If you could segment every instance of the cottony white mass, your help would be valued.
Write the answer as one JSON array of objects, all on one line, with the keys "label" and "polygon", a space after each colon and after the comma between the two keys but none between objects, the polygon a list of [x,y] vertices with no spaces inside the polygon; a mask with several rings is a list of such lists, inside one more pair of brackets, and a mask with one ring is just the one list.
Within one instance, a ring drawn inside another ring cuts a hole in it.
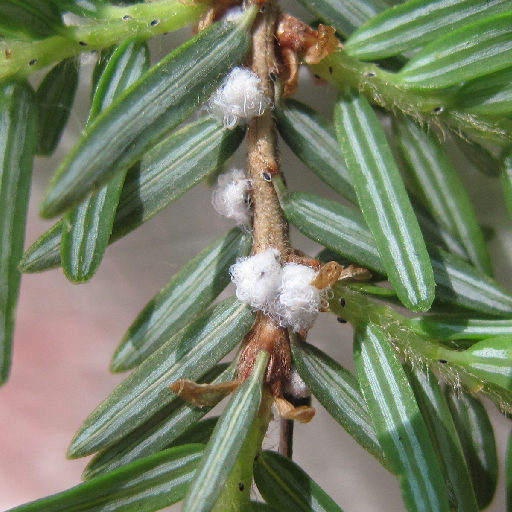
[{"label": "cottony white mass", "polygon": [[303,398],[309,396],[311,393],[309,389],[299,374],[296,368],[292,368],[290,379],[285,386],[285,391],[293,396],[297,398]]},{"label": "cottony white mass", "polygon": [[297,332],[303,329],[309,328],[313,323],[321,307],[324,290],[320,290],[310,284],[314,279],[316,272],[313,268],[303,265],[293,263],[289,263],[284,266],[282,273],[282,282],[278,308],[281,323],[292,328],[292,330]]},{"label": "cottony white mass", "polygon": [[217,189],[213,191],[212,199],[212,203],[216,211],[222,215],[235,220],[238,225],[249,225],[252,214],[252,211],[249,205],[249,195],[252,183],[243,170],[238,169],[234,169],[228,173],[223,174],[218,177],[218,185]]},{"label": "cottony white mass", "polygon": [[256,309],[264,311],[278,324],[283,327],[288,327],[297,332],[303,329],[309,329],[313,324],[320,309],[327,290],[321,290],[311,285],[316,273],[313,268],[303,265],[292,263],[281,266],[279,251],[275,249],[268,250],[249,257],[239,259],[230,269],[232,280],[236,287],[236,294],[238,299],[247,303]]},{"label": "cottony white mass", "polygon": [[270,104],[270,99],[266,97],[260,87],[260,80],[258,76],[250,70],[246,68],[236,67],[229,74],[224,82],[212,96],[209,101],[209,109],[212,114],[224,123],[225,128],[232,129],[241,124],[247,123],[254,117],[261,115]]},{"label": "cottony white mass", "polygon": [[244,8],[241,6],[237,6],[227,10],[222,18],[223,20],[228,21],[234,22],[237,21],[243,16],[244,12]]},{"label": "cottony white mass", "polygon": [[272,248],[250,257],[240,258],[230,269],[231,278],[236,287],[236,295],[238,299],[249,304],[255,309],[262,310],[269,313],[275,310],[275,303],[280,290],[282,269],[280,261],[280,254],[278,250]]}]

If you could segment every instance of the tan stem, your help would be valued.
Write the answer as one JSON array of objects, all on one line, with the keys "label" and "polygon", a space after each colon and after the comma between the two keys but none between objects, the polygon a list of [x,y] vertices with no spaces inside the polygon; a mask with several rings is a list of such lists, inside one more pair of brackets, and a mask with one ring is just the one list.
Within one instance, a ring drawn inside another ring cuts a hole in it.
[{"label": "tan stem", "polygon": [[[272,109],[268,108],[264,114],[253,119],[249,126],[247,138],[248,148],[248,170],[252,183],[252,200],[254,213],[253,226],[254,241],[253,250],[255,254],[266,250],[270,247],[277,248],[284,257],[290,252],[287,223],[283,215],[271,178],[279,172],[279,166],[277,154],[277,134]],[[277,77],[277,69],[275,53],[275,32],[278,10],[276,0],[269,0],[262,7],[256,19],[253,29],[253,45],[250,66],[253,72],[257,74],[260,79],[260,85],[267,97],[275,101],[274,82],[270,76]]]}]

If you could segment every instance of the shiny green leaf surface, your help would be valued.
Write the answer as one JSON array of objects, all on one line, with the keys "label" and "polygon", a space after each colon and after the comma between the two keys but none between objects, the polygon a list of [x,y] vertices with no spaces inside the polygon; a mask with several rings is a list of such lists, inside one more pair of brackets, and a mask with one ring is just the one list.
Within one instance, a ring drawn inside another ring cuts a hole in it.
[{"label": "shiny green leaf surface", "polygon": [[[369,269],[386,274],[373,239],[360,213],[337,203],[306,193],[293,193],[288,195],[281,194],[280,199],[287,219],[308,237],[354,262]],[[494,316],[510,316],[512,312],[512,296],[502,287],[486,275],[463,260],[440,249],[428,246],[436,283],[436,298],[447,303]]]},{"label": "shiny green leaf surface", "polygon": [[452,134],[451,139],[463,154],[468,161],[480,172],[485,175],[491,177],[498,177],[500,174],[500,158],[483,145],[475,141],[470,140],[463,132],[456,134]]},{"label": "shiny green leaf surface", "polygon": [[245,132],[242,128],[227,130],[215,119],[206,117],[186,125],[166,138],[144,155],[139,166],[129,171],[123,187],[114,223],[112,241],[120,238],[151,218],[207,176],[217,170],[235,151],[243,140]]},{"label": "shiny green leaf surface", "polygon": [[355,282],[353,283],[347,283],[345,287],[360,293],[391,302],[396,298],[396,293],[393,289],[387,288],[369,283],[359,283]]},{"label": "shiny green leaf surface", "polygon": [[277,127],[281,136],[290,148],[301,160],[308,167],[331,188],[351,202],[357,205],[357,197],[353,188],[351,177],[345,165],[339,145],[336,139],[333,126],[321,115],[306,105],[295,100],[286,100],[281,102],[276,110]]},{"label": "shiny green leaf surface", "polygon": [[[239,451],[234,464],[222,488],[222,490],[211,512],[235,512],[249,510],[251,509],[251,497],[254,497],[253,486],[254,462],[261,452],[263,440],[269,425],[270,417],[270,408],[271,404],[269,394],[263,389],[262,399],[257,412],[252,422],[248,433]],[[263,354],[266,360],[267,354]]]},{"label": "shiny green leaf surface", "polygon": [[474,208],[462,182],[445,149],[434,133],[423,130],[419,125],[409,118],[401,117],[394,122],[398,143],[405,165],[406,174],[414,185],[423,202],[427,205],[432,216],[448,231],[453,233],[459,243],[463,245],[468,259],[472,264],[486,273],[492,275],[491,261]]},{"label": "shiny green leaf surface", "polygon": [[405,368],[413,389],[419,407],[425,421],[445,479],[449,494],[451,509],[458,512],[475,512],[479,510],[472,486],[468,484],[470,480],[469,472],[465,462],[464,456],[453,420],[444,396],[442,388],[436,375],[427,368],[421,368],[417,365],[407,364]]},{"label": "shiny green leaf surface", "polygon": [[78,202],[90,192],[100,187],[117,173],[127,170],[153,145],[195,111],[216,89],[229,69],[243,59],[249,47],[250,39],[249,29],[255,14],[255,8],[249,8],[238,22],[219,22],[206,29],[170,54],[150,70],[93,122],[57,171],[47,191],[41,209],[44,217],[53,217],[63,212]]},{"label": "shiny green leaf surface", "polygon": [[441,225],[439,221],[429,212],[427,208],[414,194],[410,192],[410,199],[417,219],[424,237],[425,242],[429,245],[436,245],[466,260],[467,260],[467,254],[463,244],[459,240],[454,233],[450,232]]},{"label": "shiny green leaf surface", "polygon": [[448,512],[450,509],[443,476],[424,421],[405,373],[394,349],[383,332],[376,325],[370,324],[356,329],[355,342],[355,360],[358,379],[366,402],[381,446],[394,473],[398,476],[405,504],[409,511],[417,511]]},{"label": "shiny green leaf surface", "polygon": [[300,0],[302,4],[317,16],[325,23],[334,27],[338,33],[346,37],[363,24],[380,12],[386,9],[389,6],[382,0]]},{"label": "shiny green leaf surface", "polygon": [[205,444],[209,442],[219,418],[219,416],[214,416],[202,420],[194,424],[181,435],[174,442],[170,443],[170,447],[183,445],[196,443]]},{"label": "shiny green leaf surface", "polygon": [[471,81],[462,87],[456,94],[456,108],[474,115],[509,115],[512,110],[512,68],[508,68],[489,74]]},{"label": "shiny green leaf surface", "polygon": [[[34,41],[0,40],[0,52],[7,50],[8,58],[0,60],[0,78],[15,76],[25,78],[34,72],[56,64],[66,58],[73,57],[81,53],[99,52],[135,35],[143,39],[148,39],[154,36],[174,31],[197,22],[208,8],[206,4],[184,4],[176,0],[156,0],[152,2],[124,2],[121,6],[102,2],[101,12],[95,11],[95,15],[90,16],[92,5],[90,1],[85,2],[78,0],[83,9],[77,8],[76,2],[71,10],[90,19],[75,24],[72,15],[65,20],[72,26],[65,27],[61,35],[56,35]],[[34,3],[42,4],[41,0],[34,0]],[[60,0],[55,0],[61,2],[61,8],[66,9]]]},{"label": "shiny green leaf surface", "polygon": [[180,329],[211,303],[230,281],[229,268],[238,257],[245,256],[251,251],[252,239],[248,234],[235,227],[226,235],[218,239],[187,263],[155,297],[150,301],[130,328],[115,353],[111,366],[113,371],[124,371],[137,365],[167,340],[172,334]]},{"label": "shiny green leaf surface", "polygon": [[380,446],[370,417],[356,378],[348,371],[322,351],[307,343],[296,340],[292,343],[292,353],[293,361],[300,375],[312,393],[333,418],[368,451],[382,464],[386,466],[384,455]]},{"label": "shiny green leaf surface", "polygon": [[251,374],[236,390],[218,421],[193,480],[182,508],[183,512],[209,512],[214,506],[234,466],[246,438],[258,413],[263,391],[263,379],[269,358],[268,352],[260,351]]},{"label": "shiny green leaf surface", "polygon": [[3,0],[0,4],[0,36],[14,38],[12,39],[31,40],[38,39],[53,35],[59,34],[64,27],[61,13],[54,1],[50,0],[46,0],[43,2],[39,0]]},{"label": "shiny green leaf surface", "polygon": [[507,0],[413,0],[398,5],[379,14],[373,18],[350,37],[344,46],[348,54],[361,59],[378,59],[410,51],[438,38],[453,30],[479,20],[487,16],[508,10],[510,6]]},{"label": "shiny green leaf surface", "polygon": [[[75,14],[85,16],[89,16],[93,17],[98,15],[98,10],[105,4],[105,0],[90,0],[86,3],[84,3],[79,0],[53,0],[56,1],[61,10],[64,10],[75,13]],[[125,2],[127,5],[134,2]]]},{"label": "shiny green leaf surface", "polygon": [[20,261],[19,266],[20,271],[24,273],[35,273],[45,271],[54,268],[59,267],[61,262],[61,256],[60,254],[61,244],[62,222],[58,222],[36,240],[23,255]]},{"label": "shiny green leaf surface", "polygon": [[408,324],[413,330],[422,336],[442,340],[460,340],[467,339],[476,340],[484,338],[502,335],[512,335],[512,320],[486,319],[481,319],[460,315],[433,315],[431,316],[422,316],[409,319]]},{"label": "shiny green leaf surface", "polygon": [[324,199],[309,193],[296,192],[289,195],[281,197],[281,204],[287,219],[305,235],[328,248],[361,265],[384,274],[385,269],[372,236],[360,212],[330,200]]},{"label": "shiny green leaf surface", "polygon": [[39,109],[37,151],[37,155],[51,155],[59,143],[63,131],[68,121],[73,105],[78,84],[80,61],[76,58],[70,58],[64,60],[55,66],[45,77],[37,90],[36,97]]},{"label": "shiny green leaf surface", "polygon": [[480,511],[485,508],[491,503],[495,493],[499,472],[494,433],[493,428],[486,410],[482,403],[468,391],[463,388],[452,389],[447,387],[446,392],[447,400],[463,450]]},{"label": "shiny green leaf surface", "polygon": [[110,238],[116,209],[125,177],[125,172],[116,176],[99,190],[95,192],[81,204],[66,212],[61,232],[61,264],[67,278],[75,284],[84,283],[91,279],[99,267]]},{"label": "shiny green leaf surface", "polygon": [[101,113],[114,103],[117,98],[140,78],[150,68],[149,55],[149,48],[145,42],[136,38],[128,38],[120,44],[103,52],[100,56],[93,71],[93,82],[91,107],[89,113],[88,124],[92,123]]},{"label": "shiny green leaf surface", "polygon": [[321,78],[326,80],[342,91],[349,86],[359,91],[372,103],[393,113],[400,111],[418,120],[437,125],[439,120],[459,133],[463,133],[467,136],[477,141],[482,139],[491,141],[501,147],[508,147],[512,141],[512,118],[495,116],[490,124],[486,118],[475,116],[452,109],[455,91],[460,84],[447,90],[416,90],[403,84],[399,76],[372,63],[363,62],[347,55],[341,47],[324,58],[317,64],[309,64],[309,69]]},{"label": "shiny green leaf surface", "polygon": [[[96,112],[92,112],[92,103],[96,94],[96,90],[100,84],[100,80],[113,54],[119,47],[119,45],[106,48],[101,51],[98,56],[92,72],[91,83],[91,108],[89,112],[89,121],[91,116],[95,117],[101,109]],[[97,103],[97,107],[101,107],[101,103]],[[105,84],[107,87],[109,86]]]},{"label": "shiny green leaf surface", "polygon": [[310,512],[341,512],[340,508],[319,485],[315,482],[295,463],[288,458],[271,451],[264,451],[259,457],[255,465],[255,479],[258,489],[265,500],[274,509],[283,511]]},{"label": "shiny green leaf surface", "polygon": [[335,129],[365,219],[373,235],[390,281],[404,305],[413,310],[424,311],[429,309],[434,298],[435,286],[432,268],[423,238],[399,171],[379,120],[372,108],[365,99],[350,91],[340,97],[335,107]]},{"label": "shiny green leaf surface", "polygon": [[[128,173],[124,183],[115,218],[110,243],[124,236],[151,218],[208,175],[214,172],[229,158],[238,147],[244,136],[244,129],[227,130],[214,119],[204,118],[185,126],[164,140],[144,156],[141,165],[135,166]],[[60,249],[62,222],[60,221],[38,239],[26,252],[20,265],[22,272],[40,272],[60,265]]]},{"label": "shiny green leaf surface", "polygon": [[265,503],[252,501],[249,510],[248,508],[249,512],[275,512],[276,509]]},{"label": "shiny green leaf surface", "polygon": [[113,357],[110,369],[115,372],[125,371],[136,366],[168,340],[176,332],[186,325],[198,314],[209,306],[218,295],[230,282],[229,268],[238,258],[249,254],[252,244],[252,237],[236,227],[226,235],[216,240],[185,265],[157,295],[148,303],[128,330]]},{"label": "shiny green leaf surface", "polygon": [[473,345],[467,350],[459,352],[445,352],[450,355],[443,356],[449,361],[457,364],[463,367],[479,378],[485,381],[490,382],[507,390],[512,391],[512,334],[485,339],[478,342]]},{"label": "shiny green leaf surface", "polygon": [[164,508],[182,500],[204,451],[204,444],[193,444],[169,449],[139,461],[58,494],[11,509],[17,512],[52,512],[89,511],[150,512]]},{"label": "shiny green leaf surface", "polygon": [[188,327],[179,332],[144,362],[123,382],[108,397],[86,420],[74,438],[68,452],[69,457],[76,458],[90,454],[110,446],[146,421],[157,412],[178,397],[167,387],[180,378],[199,379],[237,345],[252,325],[254,316],[245,305],[234,299],[227,299],[204,313]]},{"label": "shiny green leaf surface", "polygon": [[[114,219],[120,195],[125,178],[125,173],[119,173],[104,186],[78,206],[66,213],[63,225],[61,244],[61,264],[68,279],[75,283],[82,283],[90,280],[100,265],[111,235]],[[149,51],[146,44],[138,40],[128,39],[111,53],[106,63],[100,61],[101,72],[98,76],[88,121],[90,123],[146,71],[149,67]]]},{"label": "shiny green leaf surface", "polygon": [[[186,435],[189,429],[202,424],[197,422],[210,411],[212,407],[198,407],[178,399],[173,401],[158,411],[137,428],[129,433],[107,448],[95,455],[84,470],[83,477],[86,481],[109,472],[134,461],[153,454],[177,444],[181,437]],[[235,372],[232,366],[226,368],[226,365],[217,365],[200,379],[200,382],[212,382],[217,383],[232,380]],[[197,438],[185,440],[178,444],[184,444],[200,442],[207,443]]]},{"label": "shiny green leaf surface", "polygon": [[510,316],[512,312],[512,296],[502,287],[483,273],[463,260],[440,249],[429,247],[430,254],[436,282],[436,297],[445,302],[477,311],[481,314],[489,314],[495,316]]},{"label": "shiny green leaf surface", "polygon": [[27,212],[34,154],[36,146],[37,112],[33,91],[28,83],[8,81],[0,84],[0,293],[0,384],[4,383],[9,375],[11,360],[16,307],[19,293],[20,273],[17,267],[22,254],[25,235],[25,221]]},{"label": "shiny green leaf surface", "polygon": [[512,66],[512,11],[488,17],[449,33],[430,43],[413,57],[395,77],[403,86],[424,89],[449,87]]}]

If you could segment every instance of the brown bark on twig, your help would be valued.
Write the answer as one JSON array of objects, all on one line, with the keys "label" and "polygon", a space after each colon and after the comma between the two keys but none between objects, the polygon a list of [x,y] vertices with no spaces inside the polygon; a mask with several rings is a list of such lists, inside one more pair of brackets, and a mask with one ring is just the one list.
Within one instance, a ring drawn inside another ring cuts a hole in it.
[{"label": "brown bark on twig", "polygon": [[[253,252],[258,253],[266,250],[271,247],[278,249],[284,257],[290,250],[288,235],[288,228],[280,207],[278,198],[271,180],[279,171],[279,162],[277,152],[277,134],[272,109],[268,108],[264,114],[253,119],[249,125],[247,138],[248,150],[248,169],[249,175],[252,180],[252,199],[254,212],[253,225],[254,241]],[[270,0],[261,7],[253,28],[253,46],[249,64],[253,72],[257,74],[260,79],[260,85],[266,96],[275,102],[275,87],[274,82],[278,74],[278,69],[275,54],[275,33],[277,17],[279,12],[275,0]]]}]

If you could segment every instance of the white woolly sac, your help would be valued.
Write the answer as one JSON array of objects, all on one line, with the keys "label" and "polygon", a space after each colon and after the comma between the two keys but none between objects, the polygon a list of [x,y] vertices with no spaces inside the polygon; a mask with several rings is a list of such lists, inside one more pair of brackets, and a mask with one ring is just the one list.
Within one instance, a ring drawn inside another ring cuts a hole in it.
[{"label": "white woolly sac", "polygon": [[236,294],[238,299],[267,314],[281,327],[288,327],[296,332],[309,329],[313,324],[329,290],[320,290],[310,284],[313,280],[317,272],[310,267],[294,263],[289,263],[281,267],[279,251],[275,249],[270,249],[250,257],[240,259],[230,269],[231,278],[236,287]]},{"label": "white woolly sac", "polygon": [[249,225],[252,216],[252,212],[249,202],[249,194],[252,187],[252,181],[248,178],[243,170],[237,169],[233,169],[231,172],[223,174],[218,177],[218,187],[213,191],[212,198],[212,203],[217,213],[224,216],[235,220],[238,225]]},{"label": "white woolly sac", "polygon": [[299,374],[296,368],[292,368],[289,381],[285,383],[284,391],[289,394],[296,398],[304,398],[310,396],[311,392]]},{"label": "white woolly sac", "polygon": [[249,257],[239,259],[230,269],[231,280],[236,285],[236,295],[238,299],[249,304],[254,308],[269,313],[274,309],[273,305],[275,302],[279,293],[281,284],[281,273],[282,269],[280,261],[280,252],[276,249],[271,248],[265,251]]},{"label": "white woolly sac", "polygon": [[239,125],[247,123],[254,117],[262,115],[271,102],[265,95],[260,88],[260,80],[258,76],[247,68],[235,67],[230,73],[222,84],[212,96],[209,101],[208,106],[212,115],[221,120],[226,128],[232,129]]},{"label": "white woolly sac", "polygon": [[244,12],[244,8],[241,6],[237,6],[229,9],[225,12],[222,18],[223,20],[231,22],[235,22],[237,21],[243,16]]},{"label": "white woolly sac", "polygon": [[277,312],[279,316],[280,324],[289,327],[296,332],[304,329],[308,329],[312,326],[321,307],[326,290],[320,290],[310,284],[313,280],[317,272],[312,268],[307,266],[294,263],[289,263],[284,266],[282,273],[282,284],[277,306]]}]

